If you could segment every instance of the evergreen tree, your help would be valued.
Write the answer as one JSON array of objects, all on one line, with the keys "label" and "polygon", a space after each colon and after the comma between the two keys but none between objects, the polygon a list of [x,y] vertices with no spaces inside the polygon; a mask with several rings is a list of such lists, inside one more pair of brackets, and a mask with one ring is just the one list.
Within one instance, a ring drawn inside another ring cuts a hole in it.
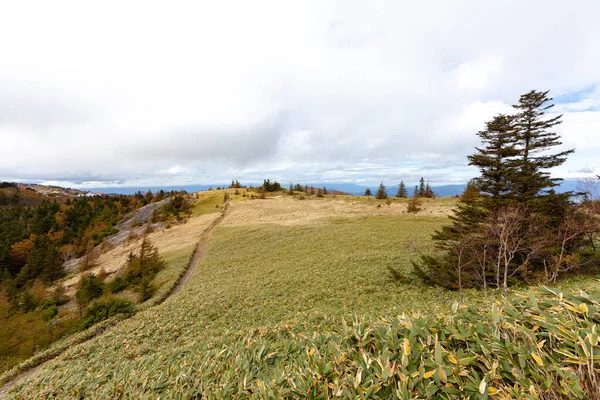
[{"label": "evergreen tree", "polygon": [[157,273],[162,269],[164,265],[164,261],[160,258],[158,250],[147,237],[144,237],[140,249],[139,256],[140,264],[142,272],[145,276],[153,276]]},{"label": "evergreen tree", "polygon": [[419,197],[425,197],[425,181],[423,177],[421,177],[419,181],[419,185],[418,194]]},{"label": "evergreen tree", "polygon": [[415,272],[426,282],[451,288],[462,288],[479,283],[486,289],[489,280],[497,288],[504,287],[505,294],[510,280],[530,280],[545,276],[546,282],[576,267],[565,264],[565,259],[578,260],[577,250],[581,245],[585,231],[585,223],[570,203],[569,194],[556,194],[553,189],[558,180],[550,178],[548,169],[562,164],[573,150],[550,153],[552,148],[561,144],[558,135],[549,130],[561,122],[561,116],[545,118],[545,112],[552,107],[547,92],[532,91],[520,97],[520,103],[514,106],[519,112],[515,115],[499,115],[486,124],[486,129],[478,133],[483,145],[469,159],[469,164],[479,167],[481,175],[468,185],[454,214],[451,218],[452,223],[433,235],[438,252],[437,256],[423,256],[420,263],[415,264]]},{"label": "evergreen tree", "polygon": [[125,279],[129,282],[135,285],[140,283],[143,278],[153,278],[164,266],[164,262],[160,257],[157,249],[146,236],[144,237],[138,255],[130,252],[125,265]]},{"label": "evergreen tree", "polygon": [[[469,276],[468,271],[462,265],[470,264],[463,259],[459,261],[459,252],[465,249],[467,244],[471,247],[476,247],[480,237],[475,234],[489,213],[482,206],[481,196],[475,182],[471,181],[467,185],[462,195],[459,203],[453,214],[449,216],[452,223],[444,226],[432,236],[438,254],[434,256],[422,255],[420,262],[413,262],[415,275],[428,284],[441,286],[450,289],[469,288],[475,284],[475,279]],[[458,265],[462,266],[459,274]],[[460,285],[458,284],[460,275]]]},{"label": "evergreen tree", "polygon": [[388,197],[386,186],[381,182],[376,193],[376,198],[379,199],[387,199]]},{"label": "evergreen tree", "polygon": [[515,181],[517,172],[515,158],[519,153],[517,146],[516,132],[513,126],[514,117],[500,114],[486,124],[486,129],[477,133],[482,142],[483,147],[476,147],[476,153],[468,156],[469,164],[478,167],[481,174],[476,180],[479,190],[485,194],[492,203],[493,208],[505,203],[515,196]]},{"label": "evergreen tree", "polygon": [[407,196],[407,190],[404,182],[401,179],[396,195],[397,198],[406,198]]},{"label": "evergreen tree", "polygon": [[91,301],[99,297],[103,294],[104,285],[103,282],[92,274],[88,275],[84,275],[81,279],[79,283],[78,288],[75,295],[77,302],[79,306],[80,316],[84,308],[88,306]]},{"label": "evergreen tree", "polygon": [[155,287],[151,284],[150,279],[146,277],[144,277],[141,281],[137,288],[138,296],[138,303],[142,303],[151,298],[155,291],[156,291]]},{"label": "evergreen tree", "polygon": [[549,150],[562,144],[558,135],[550,130],[561,123],[562,115],[546,118],[546,112],[553,107],[552,100],[548,95],[548,91],[542,92],[533,90],[520,97],[519,103],[513,106],[519,112],[515,116],[514,125],[516,132],[520,154],[515,166],[518,172],[515,179],[517,186],[516,193],[521,202],[530,202],[543,192],[555,187],[561,179],[552,179],[546,169],[558,166],[565,162],[568,155],[574,152],[574,149],[567,150],[548,155]]},{"label": "evergreen tree", "polygon": [[151,190],[147,190],[149,191],[144,195],[144,201],[148,204],[152,202],[154,197],[153,192]]},{"label": "evergreen tree", "polygon": [[427,183],[425,187],[425,192],[424,196],[428,198],[435,198],[435,195],[429,183]]},{"label": "evergreen tree", "polygon": [[367,188],[365,191],[364,196],[368,196],[367,197],[372,195],[370,188]]},{"label": "evergreen tree", "polygon": [[32,281],[39,276],[44,282],[52,282],[64,275],[60,255],[56,246],[47,235],[37,235],[33,241],[33,246],[27,257],[27,263],[17,276],[17,282],[20,287]]},{"label": "evergreen tree", "polygon": [[463,202],[472,202],[479,199],[481,196],[480,190],[475,179],[471,179],[467,184],[461,196],[460,197],[460,201]]}]

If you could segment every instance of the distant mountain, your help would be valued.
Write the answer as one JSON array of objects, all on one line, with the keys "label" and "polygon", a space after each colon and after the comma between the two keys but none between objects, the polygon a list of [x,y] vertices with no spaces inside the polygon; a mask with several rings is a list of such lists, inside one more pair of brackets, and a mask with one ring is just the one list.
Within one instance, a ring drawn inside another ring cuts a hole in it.
[{"label": "distant mountain", "polygon": [[454,185],[433,186],[432,189],[437,197],[445,197],[458,195],[462,194],[467,184],[452,184]]},{"label": "distant mountain", "polygon": [[[106,187],[90,188],[89,190],[93,192],[100,192],[108,194],[133,194],[139,191],[144,193],[151,189],[154,192],[161,190],[170,191],[174,191],[184,190],[190,193],[207,190],[210,188],[223,187],[228,187],[230,183],[222,183],[209,185],[207,184],[168,186],[123,187]],[[372,186],[364,186],[353,183],[312,183],[301,183],[302,186],[306,185],[318,188],[326,187],[329,190],[335,190],[346,193],[356,195],[363,195],[366,189],[370,188],[372,193],[376,192],[378,185]],[[448,184],[450,185],[431,186],[436,196],[443,197],[459,195],[464,191],[466,184]],[[558,187],[556,192],[577,191],[577,179],[567,179]],[[397,189],[397,185],[387,185],[388,195],[394,196]],[[409,195],[412,195],[412,188],[409,184],[407,188]],[[287,188],[286,184],[282,182],[282,187]],[[255,182],[254,186],[260,185]]]},{"label": "distant mountain", "polygon": [[[106,187],[90,188],[89,190],[96,192],[101,192],[107,194],[134,194],[140,191],[144,193],[151,189],[154,192],[161,190],[170,191],[176,190],[174,191],[184,190],[190,193],[208,190],[210,188],[227,187],[231,184],[229,183],[220,183],[210,185],[206,184],[171,186],[155,186],[133,187]],[[301,183],[302,186],[306,185],[321,188],[325,187],[329,190],[335,190],[350,194],[364,194],[366,187],[361,186],[351,183],[325,183],[327,184],[322,183]],[[282,187],[287,189],[290,184],[281,183]],[[259,183],[254,183],[253,186],[259,186]],[[242,184],[246,185],[243,181]]]},{"label": "distant mountain", "polygon": [[[89,190],[93,192],[98,192],[106,194],[116,194],[131,195],[136,193],[139,191],[145,193],[149,191],[156,192],[161,190],[168,191],[177,191],[184,190],[189,193],[192,193],[206,190],[220,186],[219,184],[211,185],[205,185],[200,184],[196,185],[165,186],[151,186],[129,187],[104,187],[90,188]],[[229,186],[228,182],[225,186]]]},{"label": "distant mountain", "polygon": [[308,183],[305,185],[311,186],[315,186],[313,187],[320,188],[324,187],[330,190],[335,190],[349,194],[359,195],[363,195],[367,187],[360,186],[356,184],[352,183]]},{"label": "distant mountain", "polygon": [[[376,192],[378,186],[361,186],[354,184],[328,184],[325,186],[329,189],[333,189],[356,195],[363,195],[367,188],[371,189],[372,194]],[[432,186],[432,189],[437,197],[445,197],[459,195],[464,191],[466,184],[450,184],[448,185]],[[563,193],[569,191],[576,192],[578,188],[578,179],[565,179],[556,190],[559,193]],[[393,196],[395,195],[397,188],[396,184],[393,186],[387,186],[388,195]],[[412,189],[409,184],[407,188],[409,196],[412,195]]]},{"label": "distant mountain", "polygon": [[[467,184],[458,184],[456,185],[447,185],[432,187],[435,194],[440,197],[453,196],[462,194]],[[560,186],[556,188],[556,193],[562,193],[570,191],[573,192],[577,192],[578,188],[578,179],[565,179]]]}]

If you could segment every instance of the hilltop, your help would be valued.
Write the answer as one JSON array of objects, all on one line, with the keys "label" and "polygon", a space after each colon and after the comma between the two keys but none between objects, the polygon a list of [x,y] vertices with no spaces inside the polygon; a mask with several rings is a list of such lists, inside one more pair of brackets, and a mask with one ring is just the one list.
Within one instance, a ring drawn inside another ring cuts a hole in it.
[{"label": "hilltop", "polygon": [[27,183],[9,182],[0,182],[0,205],[6,203],[27,205],[28,206],[36,206],[40,204],[45,200],[56,201],[63,204],[67,199],[77,197],[103,195],[99,192],[83,191],[76,189],[45,185]]}]

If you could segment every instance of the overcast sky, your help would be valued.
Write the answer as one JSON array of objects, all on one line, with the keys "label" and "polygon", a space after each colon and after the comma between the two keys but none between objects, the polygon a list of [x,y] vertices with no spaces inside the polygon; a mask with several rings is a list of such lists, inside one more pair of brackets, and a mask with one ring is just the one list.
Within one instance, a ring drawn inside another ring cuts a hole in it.
[{"label": "overcast sky", "polygon": [[355,182],[361,184],[414,182],[422,175],[434,184],[463,183],[476,173],[465,160],[479,142],[476,134],[495,113],[508,111],[521,94],[532,89],[550,90],[557,104],[554,110],[565,114],[559,130],[565,145],[577,151],[554,175],[565,178],[580,176],[584,168],[600,173],[600,1],[455,1],[402,2],[252,1],[135,2],[111,1],[13,1],[0,4],[0,180],[40,181],[80,187],[205,184],[231,181],[256,182],[268,177],[283,182]]}]

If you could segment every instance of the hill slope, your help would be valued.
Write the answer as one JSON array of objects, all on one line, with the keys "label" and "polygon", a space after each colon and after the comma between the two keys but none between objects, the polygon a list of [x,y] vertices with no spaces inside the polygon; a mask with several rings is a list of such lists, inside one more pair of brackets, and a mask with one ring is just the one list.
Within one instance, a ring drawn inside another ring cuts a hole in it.
[{"label": "hill slope", "polygon": [[[233,202],[230,213],[211,238],[206,258],[183,290],[159,306],[147,309],[95,339],[75,347],[49,363],[11,393],[14,398],[81,397],[174,398],[209,397],[289,397],[366,396],[387,398],[391,395],[413,397],[417,390],[453,394],[446,384],[452,379],[464,379],[465,390],[487,395],[502,387],[502,377],[491,374],[493,365],[462,368],[480,375],[473,389],[448,357],[467,358],[442,331],[454,325],[451,315],[452,295],[409,281],[402,283],[393,281],[386,268],[392,267],[408,272],[417,251],[428,252],[430,234],[445,223],[450,204],[445,199],[428,201],[423,214],[408,215],[401,200],[388,205],[371,199],[337,198],[302,200],[286,198]],[[565,317],[573,327],[586,331],[598,316],[573,312]],[[460,329],[468,329],[483,318],[475,311],[463,310],[457,319],[463,321]],[[478,292],[467,292],[465,302],[479,305],[493,303]],[[410,375],[424,387],[406,387]],[[541,347],[540,363],[550,363],[550,357]],[[495,322],[480,337],[494,337]],[[593,292],[594,280],[577,283]],[[426,311],[426,316],[398,316],[415,311]],[[482,349],[468,357],[485,357]],[[528,303],[514,308],[524,310],[534,306]],[[515,317],[506,317],[506,322],[515,326]],[[481,370],[490,374],[482,384]],[[546,326],[538,332],[547,335]],[[451,386],[458,392],[458,383]],[[560,378],[569,384],[574,381]]]}]

